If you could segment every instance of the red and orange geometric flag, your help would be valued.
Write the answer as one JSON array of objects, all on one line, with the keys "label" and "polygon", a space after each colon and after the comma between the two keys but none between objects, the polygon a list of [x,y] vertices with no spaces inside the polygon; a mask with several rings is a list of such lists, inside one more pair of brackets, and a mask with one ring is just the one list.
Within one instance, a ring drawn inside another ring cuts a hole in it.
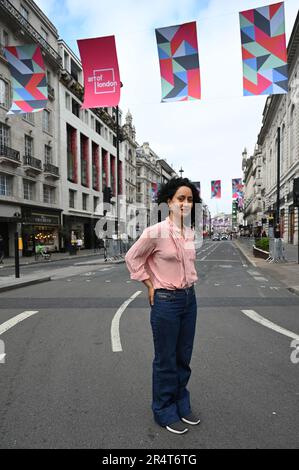
[{"label": "red and orange geometric flag", "polygon": [[244,11],[239,14],[240,20],[243,67],[243,96],[279,94],[283,94],[288,92],[288,78],[287,55],[285,27],[284,2],[250,10]]},{"label": "red and orange geometric flag", "polygon": [[162,97],[162,102],[197,100],[201,98],[201,88],[197,38],[196,22],[193,22],[175,26],[160,28],[155,30],[157,42],[161,75]]}]

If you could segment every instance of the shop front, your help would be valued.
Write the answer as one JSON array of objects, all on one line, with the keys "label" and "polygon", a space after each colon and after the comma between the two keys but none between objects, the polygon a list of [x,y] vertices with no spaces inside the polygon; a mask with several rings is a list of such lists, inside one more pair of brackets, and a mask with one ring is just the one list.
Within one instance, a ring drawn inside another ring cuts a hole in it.
[{"label": "shop front", "polygon": [[61,250],[61,210],[56,211],[43,209],[22,208],[22,228],[23,250],[23,256],[31,256],[35,253],[37,245],[42,245],[51,252],[56,252]]},{"label": "shop front", "polygon": [[18,228],[18,223],[21,219],[21,210],[20,206],[3,202],[1,200],[0,207],[0,235],[2,236],[4,243],[4,257],[14,256],[14,235]]},{"label": "shop front", "polygon": [[73,245],[79,247],[83,249],[94,249],[96,245],[95,226],[99,218],[90,218],[77,216],[73,216],[63,215],[63,232],[64,236],[63,245],[66,251],[71,251]]}]

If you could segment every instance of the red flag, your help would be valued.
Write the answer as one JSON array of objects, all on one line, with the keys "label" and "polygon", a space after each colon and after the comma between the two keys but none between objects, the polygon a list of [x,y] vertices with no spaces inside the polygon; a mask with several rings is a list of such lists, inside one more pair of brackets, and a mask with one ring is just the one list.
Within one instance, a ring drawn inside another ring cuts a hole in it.
[{"label": "red flag", "polygon": [[85,90],[84,101],[82,108],[112,107],[118,105],[120,100],[120,90],[121,86],[115,41],[115,36],[107,36],[107,37],[79,40],[77,41],[80,53],[84,76],[84,84]]}]

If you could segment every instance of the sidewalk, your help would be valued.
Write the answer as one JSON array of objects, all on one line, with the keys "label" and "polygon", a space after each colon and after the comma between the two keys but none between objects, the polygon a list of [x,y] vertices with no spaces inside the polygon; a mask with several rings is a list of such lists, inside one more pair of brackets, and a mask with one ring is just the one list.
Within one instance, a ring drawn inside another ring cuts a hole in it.
[{"label": "sidewalk", "polygon": [[254,239],[238,239],[233,242],[235,245],[242,253],[250,264],[255,267],[262,270],[266,274],[267,274],[283,284],[287,287],[287,289],[296,294],[299,295],[299,265],[296,260],[291,261],[276,263],[270,263],[263,259],[254,257],[252,250],[252,246],[254,243]]},{"label": "sidewalk", "polygon": [[[70,255],[68,252],[64,253],[51,253],[51,260],[46,260],[39,258],[36,262],[34,256],[30,257],[20,257],[20,266],[25,266],[39,264],[49,264],[56,261],[67,260],[71,260],[76,261],[77,259],[81,259],[87,257],[97,257],[98,260],[102,260],[104,264],[104,253],[102,249],[96,251],[93,249],[88,250],[84,249],[85,250],[78,251],[76,255]],[[15,264],[15,260],[13,256],[8,258],[4,258],[4,267],[13,267]],[[113,257],[108,254],[107,262],[112,261]]]},{"label": "sidewalk", "polygon": [[[26,263],[21,262],[20,266],[36,265],[40,267],[46,263],[48,265],[56,261],[73,258],[72,259],[75,265],[89,266],[90,265],[97,265],[108,266],[106,265],[125,263],[124,256],[125,254],[107,258],[107,261],[104,260],[103,253],[97,251],[95,254],[94,250],[82,250],[82,253],[72,256],[62,253],[57,253],[53,254],[53,259],[50,261],[34,261]],[[0,276],[0,293],[5,291],[36,284],[43,282],[51,281],[51,273],[53,270],[43,276],[39,274],[23,274],[21,270],[21,277],[17,280],[14,275]],[[10,267],[14,266],[14,259],[6,258],[4,267]]]}]

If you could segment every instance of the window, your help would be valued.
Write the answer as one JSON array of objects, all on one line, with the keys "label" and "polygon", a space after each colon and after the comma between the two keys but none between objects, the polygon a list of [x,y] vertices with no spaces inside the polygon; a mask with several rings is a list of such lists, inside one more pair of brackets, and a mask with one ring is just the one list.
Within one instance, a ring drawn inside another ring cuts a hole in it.
[{"label": "window", "polygon": [[34,200],[35,190],[35,183],[28,180],[23,180],[24,195],[24,199],[29,200]]},{"label": "window", "polygon": [[9,175],[3,174],[0,173],[0,196],[12,196],[12,187],[13,177]]},{"label": "window", "polygon": [[8,108],[9,108],[9,83],[2,79],[0,79],[0,105],[5,107]]},{"label": "window", "polygon": [[64,68],[68,71],[70,71],[70,65],[69,67],[70,61],[70,56],[66,53],[68,52],[64,51]]},{"label": "window", "polygon": [[98,134],[101,135],[102,128],[102,124],[97,120],[96,121],[96,127],[95,129]]},{"label": "window", "polygon": [[71,99],[69,93],[66,92],[65,95],[65,105],[66,109],[71,110]]},{"label": "window", "polygon": [[73,190],[69,190],[69,207],[71,208],[75,208],[75,196],[76,192]]},{"label": "window", "polygon": [[41,28],[41,36],[42,36],[44,40],[48,42],[48,39],[49,35],[47,31],[42,27]]},{"label": "window", "polygon": [[34,114],[32,113],[26,113],[23,115],[23,119],[31,123],[32,124],[34,124]]},{"label": "window", "polygon": [[50,112],[47,110],[43,110],[43,131],[50,133],[51,129],[50,122]]},{"label": "window", "polygon": [[88,210],[88,195],[84,193],[82,195],[82,209],[86,211]]},{"label": "window", "polygon": [[295,141],[296,136],[295,127],[295,107],[293,104],[292,107],[290,115],[290,164],[292,164],[295,160],[295,150],[296,146]]},{"label": "window", "polygon": [[98,197],[94,197],[94,212],[97,212],[97,208],[99,204],[99,199]]},{"label": "window", "polygon": [[50,85],[51,85],[52,79],[51,73],[48,69],[47,72],[47,84]]},{"label": "window", "polygon": [[72,113],[79,118],[80,116],[80,106],[78,102],[76,100],[72,99]]},{"label": "window", "polygon": [[45,164],[52,164],[52,147],[48,146],[50,145],[45,145]]},{"label": "window", "polygon": [[88,138],[87,138],[82,134],[80,134],[80,138],[81,158],[81,184],[86,187],[90,186],[89,185],[88,172],[88,161],[89,155],[88,157],[89,147],[89,143]]},{"label": "window", "polygon": [[29,11],[22,5],[21,4],[20,11],[21,15],[28,21],[29,15]]},{"label": "window", "polygon": [[0,146],[3,146],[10,147],[10,128],[4,124],[2,123],[0,123]]},{"label": "window", "polygon": [[3,44],[5,47],[9,45],[9,37],[8,33],[4,30],[3,31]]},{"label": "window", "polygon": [[25,135],[25,156],[33,156],[33,138],[27,135]]},{"label": "window", "polygon": [[67,127],[67,162],[68,180],[72,182],[77,183],[77,131],[69,125],[67,124],[66,129]]},{"label": "window", "polygon": [[94,116],[91,116],[91,127],[94,131],[95,127],[95,120]]},{"label": "window", "polygon": [[51,204],[55,204],[55,190],[56,188],[50,186],[44,185],[43,187],[43,191],[44,203]]},{"label": "window", "polygon": [[89,114],[87,110],[84,110],[84,121],[88,126],[89,122]]}]

